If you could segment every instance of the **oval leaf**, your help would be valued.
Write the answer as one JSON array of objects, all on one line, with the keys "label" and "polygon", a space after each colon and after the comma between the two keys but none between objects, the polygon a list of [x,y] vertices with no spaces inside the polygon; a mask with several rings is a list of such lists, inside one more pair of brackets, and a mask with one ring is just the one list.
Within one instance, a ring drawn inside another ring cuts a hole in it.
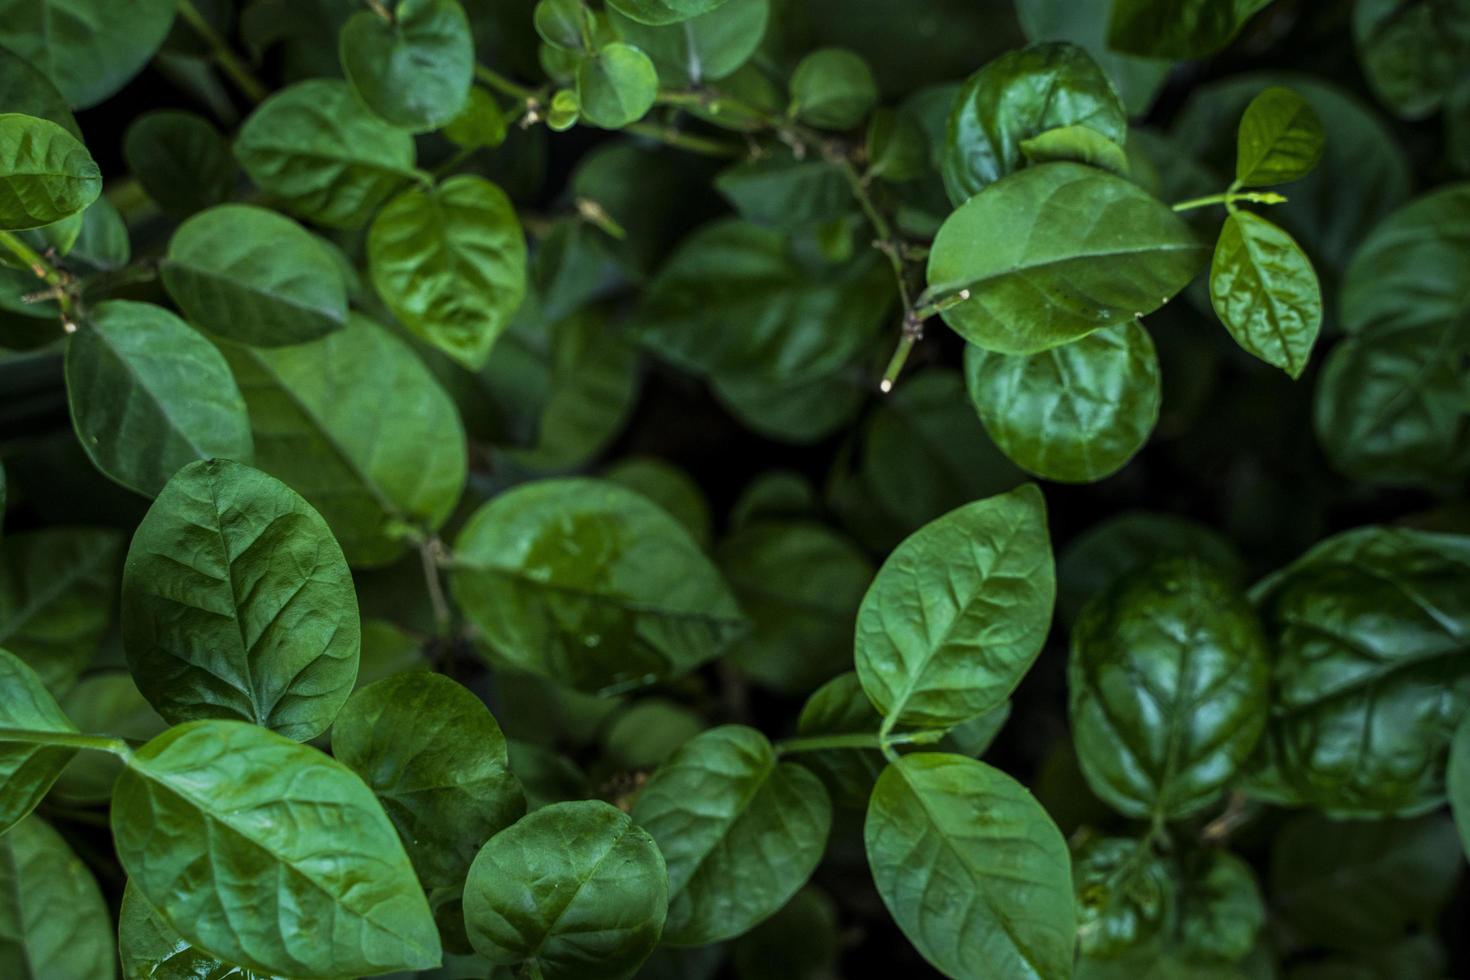
[{"label": "oval leaf", "polygon": [[63,127],[47,120],[17,113],[0,113],[0,230],[20,230],[36,228],[79,214],[100,195],[102,183],[100,170],[83,144]]},{"label": "oval leaf", "polygon": [[[45,742],[43,733],[77,734],[77,729],[67,717],[35,672],[21,660],[6,650],[0,649],[0,835],[5,834],[35,808],[76,753],[74,748]],[[23,740],[12,737],[8,731],[27,733]]]},{"label": "oval leaf", "polygon": [[637,47],[619,42],[605,45],[581,61],[576,70],[576,90],[582,118],[593,125],[609,129],[623,128],[642,118],[653,105],[657,94],[659,80],[652,61]]},{"label": "oval leaf", "polygon": [[1237,137],[1236,180],[1241,186],[1268,186],[1290,182],[1305,176],[1314,168],[1322,155],[1324,140],[1323,127],[1311,105],[1294,91],[1280,86],[1273,86],[1264,90],[1251,101],[1242,116]]},{"label": "oval leaf", "polygon": [[124,137],[123,150],[128,168],[142,185],[145,192],[165,210],[180,214],[191,214],[222,203],[230,197],[235,187],[236,166],[227,144],[217,129],[206,119],[194,113],[174,110],[146,112],[130,125]]},{"label": "oval leaf", "polygon": [[439,128],[453,119],[464,105],[474,77],[474,45],[468,18],[458,0],[403,0],[394,8],[391,22],[373,11],[362,10],[350,17],[341,29],[339,50],[343,72],[366,106],[389,123],[417,132]]},{"label": "oval leaf", "polygon": [[1286,231],[1252,213],[1238,210],[1227,217],[1216,245],[1209,278],[1211,300],[1216,313],[1243,349],[1297,379],[1304,370],[1322,322],[1322,304],[1320,286],[1310,260]]},{"label": "oval leaf", "polygon": [[0,905],[0,975],[17,980],[96,980],[115,976],[116,963],[110,913],[94,877],[59,834],[38,817],[31,816],[0,837],[0,893],[8,896]]},{"label": "oval leaf", "polygon": [[161,980],[250,980],[240,968],[194,948],[174,931],[130,883],[124,889],[119,915],[118,944],[124,978],[157,978]]},{"label": "oval leaf", "polygon": [[622,14],[640,23],[657,26],[682,22],[721,7],[727,0],[609,0],[608,6]]}]

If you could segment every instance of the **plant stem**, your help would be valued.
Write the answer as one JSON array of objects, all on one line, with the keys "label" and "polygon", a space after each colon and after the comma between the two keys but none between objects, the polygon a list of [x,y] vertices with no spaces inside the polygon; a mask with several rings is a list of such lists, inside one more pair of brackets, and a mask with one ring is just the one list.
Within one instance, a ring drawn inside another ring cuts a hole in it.
[{"label": "plant stem", "polygon": [[76,328],[73,298],[70,292],[71,279],[28,245],[20,237],[9,231],[0,231],[0,244],[27,265],[36,277],[42,280],[50,287],[61,313],[63,328],[67,333],[74,332]]},{"label": "plant stem", "polygon": [[1271,205],[1285,203],[1288,199],[1280,194],[1272,192],[1254,192],[1229,191],[1185,200],[1172,205],[1172,211],[1179,212],[1219,204],[1228,206],[1238,201]]},{"label": "plant stem", "polygon": [[445,551],[443,544],[437,537],[427,537],[419,541],[418,547],[425,583],[435,618],[436,636],[442,639],[450,636],[452,629],[452,615],[444,593],[439,574],[440,561]]},{"label": "plant stem", "polygon": [[540,94],[534,89],[519,84],[487,67],[477,64],[475,68],[475,76],[489,87],[515,99],[531,102],[539,100]]},{"label": "plant stem", "polygon": [[774,746],[778,755],[805,752],[839,749],[864,749],[881,750],[888,746],[907,744],[919,745],[937,743],[948,733],[944,730],[926,730],[885,736],[879,733],[851,733],[797,737],[780,741]]},{"label": "plant stem", "polygon": [[14,742],[99,751],[114,754],[125,760],[131,756],[132,750],[124,740],[118,738],[71,733],[22,729],[0,728],[0,742]]},{"label": "plant stem", "polygon": [[268,89],[233,51],[198,9],[191,0],[177,0],[179,14],[201,38],[209,48],[212,56],[218,65],[252,103],[258,104],[264,101],[270,94]]},{"label": "plant stem", "polygon": [[626,132],[659,141],[673,147],[708,156],[722,158],[737,158],[743,156],[745,152],[744,148],[734,144],[686,133],[671,127],[649,122],[637,122],[623,128]]}]

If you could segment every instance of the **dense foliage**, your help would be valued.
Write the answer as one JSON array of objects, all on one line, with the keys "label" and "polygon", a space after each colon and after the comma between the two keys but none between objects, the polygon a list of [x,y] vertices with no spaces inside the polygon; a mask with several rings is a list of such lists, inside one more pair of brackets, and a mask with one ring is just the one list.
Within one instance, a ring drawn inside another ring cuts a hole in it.
[{"label": "dense foliage", "polygon": [[0,0],[0,977],[28,980],[363,977],[813,980],[862,976],[1045,980],[1430,980],[1470,972],[1462,873],[1470,816],[1470,1],[1429,0]]}]

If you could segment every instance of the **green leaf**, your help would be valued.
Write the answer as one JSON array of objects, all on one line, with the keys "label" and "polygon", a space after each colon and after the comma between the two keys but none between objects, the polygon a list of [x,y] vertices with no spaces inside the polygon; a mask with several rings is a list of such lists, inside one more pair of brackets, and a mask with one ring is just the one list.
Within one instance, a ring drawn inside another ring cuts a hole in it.
[{"label": "green leaf", "polygon": [[1069,41],[1084,48],[1109,78],[1131,115],[1140,116],[1146,114],[1169,72],[1170,65],[1164,61],[1134,57],[1112,50],[1107,43],[1107,32],[1112,0],[1029,0],[1016,5],[1016,15],[1027,38],[1031,41]]},{"label": "green leaf", "polygon": [[653,105],[657,94],[659,79],[653,63],[638,47],[620,42],[613,42],[605,45],[579,63],[575,74],[576,90],[582,119],[593,125],[609,129],[617,129],[630,125],[643,117]]},{"label": "green leaf", "polygon": [[1446,757],[1453,729],[1470,704],[1470,660],[1465,656],[1470,629],[1470,606],[1464,584],[1470,569],[1470,537],[1369,526],[1329,538],[1252,590],[1274,652],[1273,713],[1267,740],[1275,764],[1290,789],[1304,801],[1337,815],[1387,816],[1422,812],[1443,802]]},{"label": "green leaf", "polygon": [[779,148],[760,158],[737,163],[716,175],[714,185],[744,219],[766,226],[788,229],[841,217],[854,208],[852,193],[847,177],[837,164],[816,156],[799,159],[789,149]]},{"label": "green leaf", "polygon": [[1470,722],[1460,724],[1451,743],[1446,779],[1449,803],[1465,852],[1470,856]]},{"label": "green leaf", "polygon": [[682,524],[695,542],[703,548],[708,548],[712,534],[710,512],[701,489],[691,476],[681,469],[663,460],[653,457],[629,457],[609,468],[604,475],[606,479],[631,489],[657,504]]},{"label": "green leaf", "polygon": [[323,515],[351,564],[369,566],[388,564],[406,547],[394,526],[415,522],[435,530],[446,520],[463,490],[467,467],[463,430],[452,402],[407,345],[368,319],[352,315],[345,328],[311,343],[268,349],[227,346],[224,350],[246,399],[255,440],[257,467],[289,484]]},{"label": "green leaf", "polygon": [[412,134],[388,124],[362,106],[345,81],[314,79],[289,86],[268,98],[245,121],[234,144],[235,154],[245,171],[262,190],[305,219],[331,227],[356,228],[366,224],[378,207],[403,183],[417,178]]},{"label": "green leaf", "polygon": [[[254,971],[300,978],[329,978],[436,967],[440,962],[440,941],[424,895],[392,826],[367,787],[349,769],[320,752],[253,725],[228,721],[199,721],[176,726],[137,750],[119,779],[112,802],[111,823],[119,860],[142,896],[186,942]],[[237,927],[240,909],[252,910],[253,928]]]},{"label": "green leaf", "polygon": [[770,0],[727,0],[720,6],[675,25],[655,26],[645,25],[612,9],[609,16],[611,26],[623,40],[643,51],[652,61],[661,84],[672,87],[689,87],[726,78],[742,66],[755,52],[765,33],[770,12]]},{"label": "green leaf", "polygon": [[1174,907],[1175,885],[1169,864],[1151,853],[1151,845],[1145,841],[1122,838],[1088,838],[1073,853],[1073,875],[1076,898],[1079,948],[1083,957],[1112,958],[1143,945],[1162,933]]},{"label": "green leaf", "polygon": [[51,528],[19,534],[8,534],[0,545],[0,646],[12,652],[34,670],[54,695],[65,691],[96,653],[111,622],[119,572],[123,540],[117,531],[91,528]]},{"label": "green leaf", "polygon": [[729,661],[762,685],[795,695],[808,691],[851,665],[854,618],[875,571],[863,552],[851,540],[815,522],[772,522],[760,522],[735,532],[721,543],[716,558],[752,625],[751,632],[731,649]]},{"label": "green leaf", "polygon": [[728,0],[609,0],[608,7],[639,23],[658,26],[683,22],[716,9],[725,4]]},{"label": "green leaf", "polygon": [[1066,482],[1092,482],[1116,473],[1144,446],[1157,422],[1161,398],[1160,370],[1152,339],[1139,322],[1127,321],[1055,348],[1032,355],[1004,355],[969,346],[965,354],[966,381],[972,403],[995,444],[1016,464],[1036,476]]},{"label": "green leaf", "polygon": [[[47,76],[29,60],[6,46],[0,46],[0,102],[7,110],[48,120],[60,126],[79,140],[83,137],[66,100]],[[7,36],[7,44],[13,43],[13,39]]]},{"label": "green leaf", "polygon": [[1352,8],[1352,28],[1359,64],[1374,94],[1399,117],[1418,120],[1438,111],[1462,71],[1465,60],[1470,54],[1470,8],[1460,0],[1358,0]]},{"label": "green leaf", "polygon": [[851,129],[866,119],[878,102],[877,84],[868,63],[855,52],[840,48],[823,48],[805,55],[797,65],[790,80],[791,110],[800,120],[819,128],[835,130]]},{"label": "green leaf", "polygon": [[80,213],[99,196],[102,184],[100,171],[84,145],[61,126],[47,120],[17,113],[0,113],[0,230],[21,230],[41,227]]},{"label": "green leaf", "polygon": [[1024,787],[996,769],[975,760],[942,753],[921,753],[903,757],[886,768],[873,792],[865,827],[866,852],[879,894],[903,932],[929,962],[948,976],[968,980],[997,977],[1062,978],[1071,976],[1075,931],[1070,860],[1065,842],[1047,814]]},{"label": "green leaf", "polygon": [[1201,58],[1214,53],[1227,45],[1251,17],[1272,0],[1114,0],[1106,43],[1112,49],[1129,54],[1180,60]]},{"label": "green leaf", "polygon": [[481,367],[523,298],[526,285],[526,243],[512,203],[496,185],[478,177],[461,174],[432,189],[413,187],[389,201],[373,222],[367,241],[368,263],[374,286],[392,312],[407,328],[472,370]]},{"label": "green leaf", "polygon": [[1184,857],[1179,896],[1178,947],[1191,959],[1201,962],[1237,962],[1245,958],[1257,944],[1266,919],[1266,910],[1251,866],[1225,850],[1196,851]]},{"label": "green leaf", "polygon": [[536,32],[546,44],[565,50],[581,50],[583,46],[583,28],[588,22],[588,11],[582,0],[538,0],[533,13],[533,22]]},{"label": "green leaf", "polygon": [[633,805],[632,818],[652,835],[668,864],[669,912],[662,942],[674,946],[700,946],[741,935],[782,908],[806,881],[822,857],[831,823],[830,803],[820,781],[807,770],[791,762],[779,762],[769,742],[759,732],[743,726],[729,725],[709,730],[689,741],[653,774]]},{"label": "green leaf", "polygon": [[192,947],[153,909],[131,883],[124,888],[119,915],[118,946],[125,978],[157,978],[161,980],[256,980],[240,968]]},{"label": "green leaf", "polygon": [[1127,137],[1127,114],[1112,86],[1085,50],[1067,42],[1048,42],[1032,46],[1000,56],[970,77],[953,102],[939,164],[952,202],[958,206],[989,185],[1022,168],[1026,160],[1021,143],[1062,127],[1083,127],[1121,148]]},{"label": "green leaf", "polygon": [[187,220],[173,233],[161,271],[166,289],[193,324],[223,339],[256,346],[271,347],[308,342],[340,328],[348,317],[346,287],[336,262],[321,242],[290,219],[255,206],[226,205],[210,209]]},{"label": "green leaf", "polygon": [[1035,165],[997,181],[959,207],[940,227],[930,254],[927,275],[931,295],[959,299],[941,313],[946,323],[972,344],[1002,353],[1029,354],[1062,344],[1159,308],[1192,280],[1205,262],[1205,248],[1180,217],[1134,184],[1103,171],[1068,161]]},{"label": "green leaf", "polygon": [[632,822],[628,815],[602,801],[590,800],[555,804],[539,810],[492,837],[475,858],[465,890],[465,921],[473,947],[493,964],[533,963],[536,974],[549,980],[630,979],[658,943],[668,909],[669,887],[663,858],[649,833]]},{"label": "green leaf", "polygon": [[94,877],[61,836],[38,817],[31,816],[0,837],[0,915],[0,974],[15,980],[96,980],[115,976],[116,964],[110,914]]},{"label": "green leaf", "polygon": [[452,120],[465,104],[474,75],[474,44],[465,10],[457,0],[401,0],[393,10],[391,22],[369,10],[360,10],[341,27],[339,53],[342,69],[354,92],[371,111],[396,126],[415,132],[437,129]]},{"label": "green leaf", "polygon": [[173,313],[152,304],[112,299],[93,308],[68,343],[65,366],[68,397],[77,438],[98,469],[118,483],[144,495],[155,496],[179,468],[199,459],[220,458],[249,462],[254,452],[245,403],[220,352]]},{"label": "green leaf", "polygon": [[176,0],[137,0],[124,4],[108,0],[0,0],[0,24],[4,24],[4,45],[31,62],[51,79],[73,108],[87,108],[107,99],[139,73],[159,48],[174,22]]},{"label": "green leaf", "polygon": [[838,958],[841,947],[839,932],[839,910],[833,898],[820,888],[809,886],[801,890],[777,914],[737,940],[732,946],[736,980],[811,980],[838,975]]},{"label": "green leaf", "polygon": [[4,730],[11,729],[35,733],[54,732],[74,735],[77,730],[33,670],[13,654],[0,648],[0,835],[4,834],[29,814],[40,802],[76,753],[76,749],[35,740],[13,741],[7,738]]},{"label": "green leaf", "polygon": [[508,121],[495,97],[483,88],[474,87],[470,91],[461,112],[443,126],[443,136],[463,149],[477,149],[483,147],[496,147],[505,142],[508,132]]},{"label": "green leaf", "polygon": [[864,149],[868,162],[867,175],[895,182],[912,181],[926,176],[930,168],[928,137],[916,114],[906,108],[898,109],[880,108],[871,116],[865,136]]},{"label": "green leaf", "polygon": [[439,673],[413,672],[386,678],[355,693],[337,718],[332,731],[333,756],[362,777],[385,807],[407,849],[421,883],[427,888],[460,887],[482,843],[524,814],[525,802],[518,780],[510,773],[505,738],[490,711],[472,692]]},{"label": "green leaf", "polygon": [[660,765],[679,748],[706,728],[704,720],[697,712],[669,700],[655,697],[640,700],[618,714],[607,728],[603,740],[603,748],[608,758],[627,770],[652,769]]},{"label": "green leaf", "polygon": [[647,348],[683,370],[728,381],[747,379],[791,385],[831,375],[869,345],[879,328],[893,287],[891,275],[875,253],[841,265],[806,263],[790,249],[789,235],[732,219],[703,227],[683,242],[648,289],[638,319],[641,340]]},{"label": "green leaf", "polygon": [[130,125],[124,137],[123,150],[128,169],[142,185],[145,192],[166,211],[187,215],[223,203],[233,194],[236,178],[236,165],[224,138],[208,120],[194,113],[174,110],[146,112]]},{"label": "green leaf", "polygon": [[356,598],[347,564],[323,520],[301,496],[275,478],[238,463],[210,459],[190,464],[170,480],[136,530],[123,573],[123,635],[129,666],[144,696],[171,724],[204,718],[232,718],[257,723],[296,740],[310,740],[328,728],[351,692],[358,668],[360,633]]},{"label": "green leaf", "polygon": [[1037,487],[1028,484],[1012,492],[966,505],[926,525],[898,546],[880,568],[857,613],[855,662],[863,688],[891,727],[949,727],[1000,705],[1009,696],[1038,655],[1050,624],[1055,591],[1054,572],[1043,497]]},{"label": "green leaf", "polygon": [[1020,152],[1031,164],[1067,160],[1088,164],[1124,177],[1129,176],[1130,168],[1126,152],[1122,146],[1088,127],[1079,125],[1070,125],[1044,131],[1019,143]]},{"label": "green leaf", "polygon": [[1290,182],[1306,176],[1316,165],[1322,156],[1324,140],[1323,127],[1311,105],[1302,96],[1287,88],[1274,86],[1265,89],[1251,101],[1242,116],[1237,137],[1236,182],[1243,186],[1269,186]]},{"label": "green leaf", "polygon": [[[797,722],[797,735],[876,734],[882,720],[864,692],[855,672],[849,671],[833,678],[812,693],[803,707]],[[801,762],[819,777],[827,789],[835,805],[852,809],[866,808],[874,783],[886,764],[880,751],[866,748],[839,748],[801,753]]]},{"label": "green leaf", "polygon": [[450,585],[459,604],[498,657],[518,667],[584,691],[643,684],[679,676],[720,654],[746,626],[734,599],[716,569],[679,523],[642,495],[605,481],[560,478],[527,484],[497,496],[473,515],[456,540]]},{"label": "green leaf", "polygon": [[1209,281],[1211,301],[1217,315],[1244,350],[1284,371],[1295,380],[1305,368],[1322,322],[1322,293],[1310,260],[1287,232],[1267,220],[1247,211],[1235,211],[1226,218],[1215,247]]},{"label": "green leaf", "polygon": [[1083,772],[1095,794],[1128,817],[1180,819],[1213,803],[1252,753],[1267,723],[1270,656],[1256,615],[1233,581],[1196,558],[1166,560],[1128,576],[1085,608],[1072,633],[1068,680],[1072,732]]},{"label": "green leaf", "polygon": [[1286,925],[1309,942],[1337,949],[1369,949],[1392,942],[1413,926],[1430,927],[1457,888],[1463,867],[1452,822],[1441,814],[1411,820],[1340,821],[1311,812],[1294,816],[1279,832],[1271,849],[1270,878],[1272,899]]}]

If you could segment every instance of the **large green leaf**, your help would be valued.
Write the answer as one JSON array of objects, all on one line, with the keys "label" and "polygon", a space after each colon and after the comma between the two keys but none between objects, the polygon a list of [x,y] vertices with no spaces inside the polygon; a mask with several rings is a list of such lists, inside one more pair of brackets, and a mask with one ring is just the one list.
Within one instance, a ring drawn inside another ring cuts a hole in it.
[{"label": "large green leaf", "polygon": [[[0,836],[30,813],[42,799],[75,754],[75,748],[46,743],[32,736],[48,732],[75,734],[77,730],[33,670],[8,651],[0,649]],[[24,741],[7,738],[7,730],[30,733]]]},{"label": "large green leaf", "polygon": [[1315,167],[1323,152],[1324,136],[1322,125],[1311,105],[1304,97],[1279,85],[1264,90],[1251,101],[1242,116],[1237,137],[1235,180],[1241,186],[1269,186],[1301,179]]},{"label": "large green leaf", "polygon": [[359,774],[369,784],[396,826],[424,887],[460,887],[481,845],[522,815],[526,804],[519,783],[509,770],[505,738],[491,713],[473,693],[446,677],[428,672],[407,672],[383,679],[353,694],[332,729],[332,750],[337,759]]},{"label": "large green leaf", "polygon": [[[300,978],[331,978],[435,967],[440,963],[440,942],[426,900],[392,825],[368,788],[346,767],[316,750],[255,726],[233,721],[199,721],[176,726],[136,751],[116,784],[110,820],[119,859],[142,897],[190,944],[254,971]],[[238,911],[251,909],[251,927],[242,929]]]},{"label": "large green leaf", "polygon": [[1332,537],[1254,588],[1253,592],[1274,651],[1273,715],[1266,742],[1283,781],[1300,799],[1336,814],[1377,816],[1423,812],[1443,802],[1446,759],[1451,734],[1470,702],[1470,597],[1464,586],[1470,570],[1470,536],[1369,527]]},{"label": "large green leaf", "polygon": [[948,727],[997,707],[1009,696],[1038,655],[1050,625],[1056,587],[1043,496],[1033,484],[966,505],[926,525],[898,546],[883,564],[863,600],[856,624],[855,666],[865,692],[892,726]]},{"label": "large green leaf", "polygon": [[1147,441],[1158,419],[1161,397],[1160,371],[1153,341],[1141,324],[1130,320],[1052,349],[1031,355],[1004,355],[969,346],[965,355],[966,380],[971,400],[993,441],[1017,466],[1044,478],[1068,482],[1092,482],[1119,471]]},{"label": "large green leaf", "polygon": [[118,531],[87,528],[50,528],[21,534],[7,534],[0,545],[0,646],[16,655],[35,671],[54,695],[66,690],[96,653],[111,622],[123,541]]},{"label": "large green leaf", "polygon": [[1107,40],[1109,47],[1130,54],[1175,59],[1199,58],[1212,54],[1227,45],[1251,16],[1272,0],[1114,0]]},{"label": "large green leaf", "polygon": [[231,196],[235,188],[237,169],[228,144],[211,122],[195,113],[176,110],[157,110],[143,114],[130,125],[124,137],[123,150],[129,171],[136,177],[146,193],[166,211],[186,215],[221,204]]},{"label": "large green leaf", "polygon": [[1126,816],[1178,819],[1213,803],[1253,750],[1267,723],[1270,658],[1261,627],[1244,595],[1227,575],[1192,557],[1161,562],[1128,576],[1085,608],[1072,633],[1068,680],[1073,736],[1083,773],[1096,794]]},{"label": "large green leaf", "polygon": [[432,189],[409,188],[387,204],[372,223],[367,242],[369,269],[378,294],[404,325],[472,370],[481,367],[523,298],[526,285],[526,244],[512,203],[497,186],[478,177],[461,174]]},{"label": "large green leaf", "polygon": [[101,193],[101,172],[84,145],[63,127],[48,120],[17,113],[0,113],[0,230],[19,230],[37,228],[80,214]]},{"label": "large green leaf", "polygon": [[606,481],[559,479],[527,484],[496,497],[470,518],[455,543],[451,583],[457,601],[496,655],[518,667],[585,691],[647,683],[682,675],[722,652],[746,626],[735,600],[714,566],[679,523],[642,495]]},{"label": "large green leaf", "polygon": [[94,877],[61,836],[38,817],[31,816],[0,836],[0,974],[15,980],[101,980],[115,976],[116,958],[109,911]]},{"label": "large green leaf", "polygon": [[416,178],[414,138],[364,109],[346,82],[317,78],[295,84],[271,96],[248,117],[235,142],[235,155],[254,182],[262,189],[308,220],[332,227],[359,228],[402,183]]},{"label": "large green leaf", "polygon": [[130,884],[124,888],[118,919],[118,948],[125,980],[136,978],[155,978],[159,980],[268,980],[195,948],[182,938],[141,896],[135,887]]},{"label": "large green leaf", "polygon": [[324,520],[302,497],[274,477],[237,463],[210,459],[186,466],[168,483],[136,530],[123,572],[122,627],[129,665],[143,695],[171,724],[203,718],[241,718],[303,742],[327,730],[351,692],[358,668],[360,632],[356,597],[347,564]]},{"label": "large green leaf", "polygon": [[969,980],[990,980],[997,977],[1048,980],[1071,977],[1075,932],[1070,861],[1065,841],[1045,811],[1021,784],[982,762],[951,754],[921,753],[904,757],[886,767],[874,790],[865,825],[866,851],[877,889],[900,928],[925,958],[947,976]]},{"label": "large green leaf", "polygon": [[176,316],[158,305],[113,299],[94,307],[68,343],[65,363],[68,398],[77,438],[98,469],[115,481],[146,496],[155,496],[180,468],[199,459],[220,458],[249,462],[253,455],[253,442],[244,400],[220,351]]},{"label": "large green leaf", "polygon": [[745,726],[730,725],[711,729],[690,740],[653,774],[633,805],[632,818],[655,838],[667,864],[669,881],[669,914],[662,941],[675,946],[699,946],[738,936],[778,911],[806,881],[823,855],[831,822],[831,805],[819,779],[795,763],[780,762],[766,737]]},{"label": "large green leaf", "polygon": [[391,21],[368,9],[356,13],[342,26],[339,49],[343,71],[357,94],[372,111],[392,124],[417,132],[439,128],[453,119],[464,105],[472,83],[474,71],[474,45],[467,16],[458,0],[402,0],[393,10]]},{"label": "large green leaf", "polygon": [[1136,185],[1107,172],[1076,163],[1056,162],[1032,166],[999,180],[960,206],[941,226],[930,254],[927,273],[930,292],[938,297],[954,297],[955,303],[942,311],[946,323],[972,344],[1002,353],[1027,354],[1051,348],[1156,309],[1185,287],[1203,267],[1207,253],[1188,226],[1174,213]]},{"label": "large green leaf", "polygon": [[125,4],[111,0],[0,0],[0,17],[5,45],[43,71],[75,108],[88,108],[111,96],[139,72],[162,44],[174,20],[176,0],[131,0]]},{"label": "large green leaf", "polygon": [[475,857],[465,889],[464,914],[470,941],[481,955],[496,964],[534,963],[534,974],[549,980],[623,980],[632,977],[659,941],[668,909],[669,885],[663,857],[650,834],[632,822],[628,815],[600,800],[557,803],[532,813],[491,838]]},{"label": "large green leaf", "polygon": [[346,287],[338,265],[324,245],[290,219],[265,209],[244,205],[226,205],[203,212],[183,223],[173,234],[161,270],[166,289],[193,324],[217,336],[237,343],[273,347],[308,342],[342,327],[347,315]]},{"label": "large green leaf", "polygon": [[406,547],[396,529],[400,523],[419,523],[433,530],[443,523],[458,500],[466,479],[467,461],[463,431],[452,402],[408,346],[377,324],[354,314],[343,329],[310,343],[268,350],[230,346],[224,349],[247,402],[256,445],[256,464],[298,491],[324,516],[352,565],[381,565],[393,561]]},{"label": "large green leaf", "polygon": [[765,32],[770,12],[770,0],[727,0],[721,6],[675,25],[657,26],[646,25],[613,9],[609,16],[613,29],[626,41],[642,50],[652,61],[662,84],[673,87],[686,87],[723,79],[741,67],[755,52]]},{"label": "large green leaf", "polygon": [[1127,137],[1127,114],[1110,82],[1085,50],[1068,42],[1046,42],[1000,56],[969,78],[951,108],[940,164],[950,199],[958,205],[997,180],[1020,169],[1026,162],[1021,142],[1062,127],[1085,127],[1121,147]]},{"label": "large green leaf", "polygon": [[1216,313],[1243,349],[1297,379],[1305,368],[1322,322],[1321,290],[1310,260],[1287,232],[1265,219],[1244,210],[1228,214],[1217,240],[1209,276],[1210,298]]}]

